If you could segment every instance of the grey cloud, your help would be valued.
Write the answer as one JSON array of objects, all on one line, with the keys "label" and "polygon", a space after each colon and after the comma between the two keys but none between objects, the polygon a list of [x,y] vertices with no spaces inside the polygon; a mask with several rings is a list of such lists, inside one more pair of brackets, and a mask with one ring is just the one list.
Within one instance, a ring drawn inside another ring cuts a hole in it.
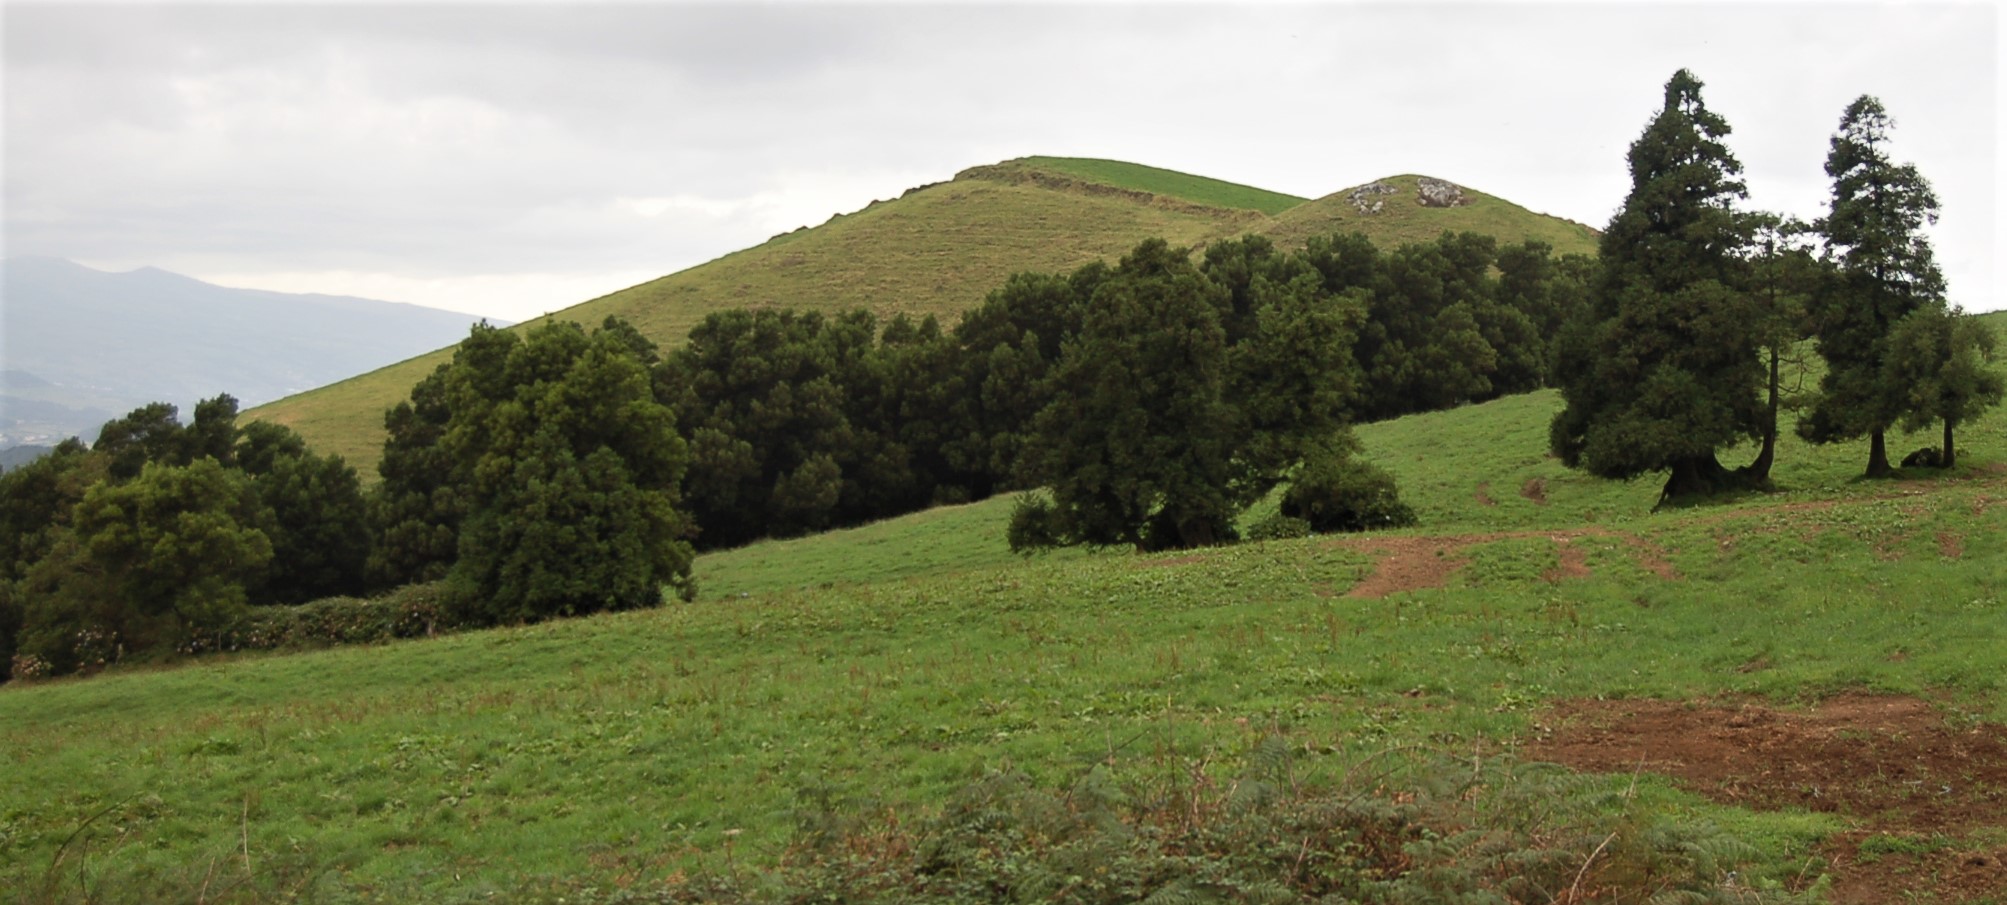
[{"label": "grey cloud", "polygon": [[[1898,139],[1963,217],[1992,216],[1994,15],[1989,8],[1699,5],[1162,6],[690,5],[50,6],[7,4],[6,15],[6,235],[10,251],[141,261],[172,253],[239,257],[235,271],[376,268],[402,273],[675,268],[764,239],[773,225],[748,212],[670,223],[621,212],[616,199],[685,196],[727,201],[778,191],[790,171],[921,182],[1024,152],[1117,157],[1315,196],[1393,172],[1430,172],[1564,216],[1601,224],[1627,186],[1621,153],[1649,116],[1666,75],[1690,65],[1709,83],[1709,99],[1739,130],[1730,142],[1749,167],[1757,201],[1822,198],[1824,141],[1847,99],[1878,92],[1898,118]],[[873,196],[890,197],[909,184],[883,184]]]}]

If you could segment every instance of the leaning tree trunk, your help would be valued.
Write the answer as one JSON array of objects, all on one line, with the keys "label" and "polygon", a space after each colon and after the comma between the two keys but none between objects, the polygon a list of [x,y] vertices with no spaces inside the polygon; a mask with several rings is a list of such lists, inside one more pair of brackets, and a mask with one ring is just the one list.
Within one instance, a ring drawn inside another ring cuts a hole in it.
[{"label": "leaning tree trunk", "polygon": [[1942,450],[1939,463],[1939,468],[1950,469],[1955,465],[1954,431],[1957,419],[1946,417],[1943,421],[1943,437]]},{"label": "leaning tree trunk", "polygon": [[1888,460],[1884,430],[1876,429],[1871,434],[1870,460],[1865,475],[1870,478],[1882,478],[1894,476],[1895,472]]},{"label": "leaning tree trunk", "polygon": [[1770,354],[1769,371],[1767,420],[1761,449],[1757,458],[1743,470],[1743,474],[1756,486],[1768,486],[1769,475],[1774,462],[1780,407],[1780,352],[1773,347]]}]

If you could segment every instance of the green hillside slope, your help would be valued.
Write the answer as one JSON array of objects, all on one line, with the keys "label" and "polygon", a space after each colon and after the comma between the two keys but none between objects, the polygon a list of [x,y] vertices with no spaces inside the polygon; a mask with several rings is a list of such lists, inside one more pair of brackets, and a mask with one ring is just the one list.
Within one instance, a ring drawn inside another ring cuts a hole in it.
[{"label": "green hillside slope", "polygon": [[[1546,238],[1562,251],[1594,250],[1582,228],[1470,191],[1475,203],[1459,208],[1407,210],[1397,203],[1376,216],[1345,218],[1328,204],[1166,170],[1112,161],[1034,157],[967,169],[951,181],[925,186],[692,268],[562,310],[555,317],[594,325],[610,315],[623,317],[663,347],[674,347],[709,312],[738,307],[782,306],[829,311],[865,307],[883,316],[938,314],[948,325],[1016,271],[1066,271],[1095,260],[1115,259],[1145,238],[1160,237],[1183,246],[1250,233],[1273,234],[1282,242],[1298,242],[1318,230],[1358,230],[1385,246],[1434,237],[1444,230],[1478,230],[1511,242],[1527,236]],[[373,481],[382,438],[382,414],[451,353],[443,350],[251,410],[247,416],[291,426],[317,450],[341,454]],[[1411,189],[1415,177],[1398,178]]]},{"label": "green hillside slope", "polygon": [[1147,193],[1200,205],[1238,210],[1251,210],[1273,215],[1305,202],[1304,198],[1190,174],[1132,163],[1100,159],[1033,156],[979,169],[998,175],[1013,169],[1026,174],[1071,177],[1087,184]]},{"label": "green hillside slope", "polygon": [[[1562,729],[1567,702],[1768,707],[1708,732],[1763,733],[1790,727],[1809,703],[1862,691],[1918,695],[1950,721],[1956,745],[1995,744],[2007,715],[2007,612],[2000,581],[2007,568],[2007,413],[1994,412],[1966,430],[1967,463],[1952,474],[1858,483],[1862,444],[1812,449],[1787,438],[1778,461],[1783,492],[1650,515],[1656,482],[1600,482],[1562,471],[1543,453],[1553,394],[1535,394],[1361,427],[1368,455],[1397,473],[1425,524],[1390,534],[1249,544],[1172,556],[1011,557],[999,536],[1008,500],[937,510],[872,526],[701,557],[702,600],[659,609],[366,648],[201,661],[178,668],[0,688],[0,886],[57,901],[253,900],[600,901],[581,889],[645,888],[701,869],[751,873],[773,864],[819,800],[857,818],[921,826],[973,777],[1008,766],[1061,793],[1091,770],[1117,785],[1157,777],[1230,784],[1273,736],[1293,752],[1292,783],[1385,782],[1401,757],[1425,749],[1463,758],[1530,749]],[[1725,804],[1660,774],[1678,765],[1632,755],[1607,782],[1608,806],[1634,816],[1679,814],[1719,826],[1753,847],[1742,882],[1804,883],[1872,861],[1825,849],[1884,829],[1959,852],[1999,844],[1998,787],[1971,774],[1998,764],[1967,755],[1957,775],[1926,774],[1915,752],[1938,734],[1889,735],[1837,726],[1848,756],[1931,784],[1924,815],[1902,824],[1856,806],[1845,776],[1783,769],[1800,751],[1778,744],[1752,756]],[[1785,782],[1785,810],[1757,810],[1762,782]],[[1407,577],[1379,598],[1360,590],[1388,571]],[[1825,792],[1812,814],[1802,783]]]},{"label": "green hillside slope", "polygon": [[[1418,176],[1403,174],[1335,193],[1288,209],[1266,224],[1262,232],[1284,248],[1300,247],[1309,237],[1337,233],[1364,232],[1383,248],[1401,244],[1432,240],[1444,232],[1473,232],[1497,237],[1503,244],[1532,239],[1548,242],[1558,254],[1596,254],[1597,233],[1591,227],[1539,213],[1461,185],[1463,203],[1447,207],[1431,207],[1419,203]],[[1375,184],[1392,188],[1392,193],[1360,191]]]}]

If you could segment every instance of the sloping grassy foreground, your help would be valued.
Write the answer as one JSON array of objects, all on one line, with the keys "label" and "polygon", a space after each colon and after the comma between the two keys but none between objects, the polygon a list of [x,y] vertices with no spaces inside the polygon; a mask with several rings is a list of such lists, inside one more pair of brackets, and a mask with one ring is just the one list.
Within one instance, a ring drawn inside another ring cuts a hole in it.
[{"label": "sloping grassy foreground", "polygon": [[[788,839],[803,795],[915,820],[982,772],[1008,765],[1059,788],[1103,764],[1120,780],[1177,771],[1234,775],[1266,737],[1280,735],[1307,776],[1336,776],[1407,746],[1469,754],[1514,748],[1547,703],[1570,698],[1760,695],[1791,704],[1849,688],[1920,694],[1967,718],[2007,722],[2007,419],[1996,415],[1965,432],[1966,465],[1949,476],[1856,484],[1861,449],[1783,450],[1785,493],[1648,516],[1656,483],[1614,484],[1573,477],[1539,455],[1553,396],[1538,395],[1362,428],[1367,448],[1397,471],[1427,526],[1403,535],[1466,564],[1439,572],[1444,585],[1364,599],[1346,593],[1379,566],[1378,540],[1312,538],[1161,557],[1111,553],[1020,561],[1001,551],[1003,500],[701,559],[704,600],[650,611],[360,649],[243,659],[0,689],[0,890],[21,901],[194,901],[230,890],[344,900],[436,901],[513,896],[555,877],[613,888],[693,869],[749,870],[772,861]],[[1756,874],[1797,876],[1815,840],[1844,826],[1833,816],[1738,811],[1702,802],[1645,776],[1639,805],[1718,823],[1757,848]],[[1518,493],[1520,481],[1545,478],[1544,505]],[[1565,550],[1582,570],[1558,578]],[[1473,499],[1483,481],[1496,506]]]}]

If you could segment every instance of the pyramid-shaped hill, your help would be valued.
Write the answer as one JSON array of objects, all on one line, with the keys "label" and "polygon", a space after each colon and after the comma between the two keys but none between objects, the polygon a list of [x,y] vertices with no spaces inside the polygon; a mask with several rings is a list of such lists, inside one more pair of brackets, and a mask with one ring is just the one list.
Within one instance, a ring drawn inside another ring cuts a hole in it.
[{"label": "pyramid-shaped hill", "polygon": [[1435,240],[1444,232],[1472,232],[1495,237],[1502,244],[1534,239],[1548,243],[1556,254],[1596,254],[1599,233],[1589,226],[1529,210],[1511,202],[1447,181],[1419,175],[1400,175],[1362,184],[1290,208],[1272,217],[1261,232],[1285,249],[1300,248],[1313,236],[1358,232],[1368,235],[1383,251],[1404,244]]},{"label": "pyramid-shaped hill", "polygon": [[[622,317],[666,349],[681,345],[691,328],[712,312],[745,307],[789,307],[830,312],[862,307],[885,316],[935,314],[948,327],[1015,272],[1066,272],[1095,260],[1114,260],[1148,237],[1191,246],[1250,233],[1275,235],[1279,244],[1295,244],[1318,232],[1362,230],[1383,246],[1435,237],[1444,230],[1483,230],[1510,242],[1529,235],[1547,238],[1561,251],[1594,250],[1588,230],[1465,189],[1469,203],[1450,208],[1394,211],[1401,199],[1413,205],[1415,176],[1387,180],[1408,195],[1391,195],[1380,213],[1348,217],[1331,203],[1338,195],[1316,201],[1214,179],[1118,161],[1073,158],[1029,157],[965,170],[950,181],[928,185],[685,270],[565,309],[554,316],[594,326],[610,315]],[[252,410],[248,416],[292,426],[318,451],[341,453],[372,481],[382,439],[382,414],[451,353],[445,349]],[[1577,235],[1574,247],[1558,240]]]}]

